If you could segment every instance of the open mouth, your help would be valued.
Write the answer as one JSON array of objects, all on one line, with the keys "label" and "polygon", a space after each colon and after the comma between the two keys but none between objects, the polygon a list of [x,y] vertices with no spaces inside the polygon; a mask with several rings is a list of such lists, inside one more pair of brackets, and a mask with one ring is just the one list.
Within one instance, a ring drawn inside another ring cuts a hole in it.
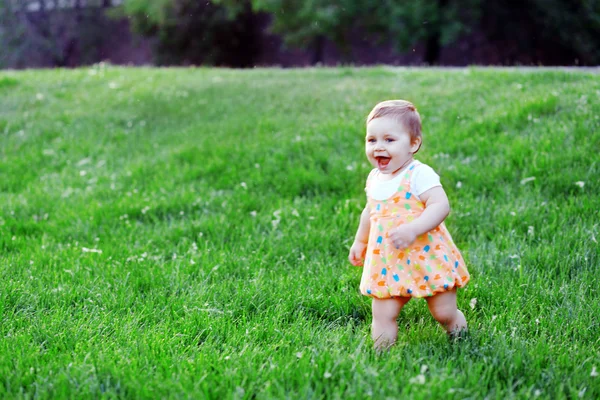
[{"label": "open mouth", "polygon": [[391,158],[389,157],[384,157],[380,156],[375,158],[377,161],[379,170],[380,169],[385,169],[388,165],[391,160]]}]

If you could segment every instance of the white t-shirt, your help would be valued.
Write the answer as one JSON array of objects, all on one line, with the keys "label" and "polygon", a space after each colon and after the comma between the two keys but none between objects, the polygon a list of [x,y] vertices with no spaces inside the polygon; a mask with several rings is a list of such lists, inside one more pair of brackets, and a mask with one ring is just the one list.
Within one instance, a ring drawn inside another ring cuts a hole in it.
[{"label": "white t-shirt", "polygon": [[[376,170],[371,180],[370,187],[366,189],[368,195],[376,200],[384,200],[389,198],[397,191],[401,180],[403,179],[405,171],[418,161],[414,160],[407,167],[391,180],[381,180],[379,170]],[[434,187],[441,186],[439,175],[429,166],[421,163],[417,166],[412,174],[410,182],[411,193],[420,201],[419,195]]]}]

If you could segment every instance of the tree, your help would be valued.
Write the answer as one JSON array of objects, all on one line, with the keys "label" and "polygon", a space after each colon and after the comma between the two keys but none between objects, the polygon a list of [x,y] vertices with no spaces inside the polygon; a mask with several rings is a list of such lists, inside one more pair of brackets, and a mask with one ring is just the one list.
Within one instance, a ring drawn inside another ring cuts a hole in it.
[{"label": "tree", "polygon": [[67,6],[58,6],[59,2],[54,2],[35,0],[0,0],[0,66],[21,67],[37,66],[52,67],[74,66],[98,61],[101,57],[100,52],[103,36],[108,29],[110,24],[103,16],[103,10],[99,7],[101,3],[95,4],[88,0],[85,8],[81,0],[77,0]]},{"label": "tree", "polygon": [[536,64],[583,64],[592,65],[600,63],[600,0],[527,0],[523,1],[505,0],[488,0],[482,4],[480,28],[491,43],[501,41],[510,45],[511,49],[505,54],[507,64],[526,61]]},{"label": "tree", "polygon": [[405,2],[390,0],[385,0],[370,8],[362,21],[364,28],[383,41],[391,40],[397,49],[402,52],[409,50],[419,44],[425,45],[423,62],[429,65],[438,64],[442,47],[452,43],[462,34],[469,32],[479,17],[479,8],[480,0],[418,0]]},{"label": "tree", "polygon": [[228,8],[215,2],[191,0],[125,0],[121,12],[131,20],[133,30],[148,37],[156,37],[156,63],[161,64],[203,64],[224,65],[236,67],[251,67],[259,51],[258,42],[258,33],[255,21],[255,16],[248,1],[238,1],[235,8]]},{"label": "tree", "polygon": [[268,12],[272,18],[271,31],[282,36],[284,42],[288,45],[312,50],[312,63],[315,64],[324,61],[324,49],[325,39],[330,40],[342,51],[342,55],[348,58],[350,49],[347,37],[350,30],[355,26],[356,18],[360,15],[364,0],[337,0],[333,1],[319,0],[306,0],[302,1],[288,0],[253,0],[252,5],[255,12]]},{"label": "tree", "polygon": [[[348,59],[350,58],[349,34],[354,30],[362,31],[382,42],[391,42],[399,51],[407,51],[419,43],[425,43],[424,63],[437,65],[442,47],[454,41],[460,34],[467,32],[478,16],[478,6],[481,0],[416,0],[407,2],[394,0],[375,1],[365,0],[307,0],[303,1],[289,0],[252,0],[253,11],[261,11],[270,13],[272,18],[271,32],[281,35],[285,43],[291,46],[313,49],[313,62],[323,62],[323,47],[325,38],[337,46]],[[235,0],[212,0],[227,4],[235,3]]]}]

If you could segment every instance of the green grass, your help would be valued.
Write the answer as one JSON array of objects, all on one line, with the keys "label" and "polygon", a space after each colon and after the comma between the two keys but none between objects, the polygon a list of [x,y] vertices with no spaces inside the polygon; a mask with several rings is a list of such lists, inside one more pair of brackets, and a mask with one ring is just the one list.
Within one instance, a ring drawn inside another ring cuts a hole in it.
[{"label": "green grass", "polygon": [[[533,398],[600,398],[600,307],[598,240],[600,236],[600,79],[596,74],[469,69],[453,71],[391,68],[279,70],[139,69],[96,66],[90,69],[0,72],[0,397],[47,398],[103,397],[154,398]],[[424,119],[424,144],[417,157],[439,172],[453,207],[447,224],[467,261],[473,279],[459,294],[459,304],[470,325],[470,337],[463,343],[449,344],[444,333],[429,314],[424,301],[411,301],[401,313],[399,343],[386,355],[375,354],[370,338],[370,302],[357,291],[361,272],[345,260],[364,204],[364,181],[370,169],[363,154],[364,119],[375,102],[401,97],[415,102]]]}]

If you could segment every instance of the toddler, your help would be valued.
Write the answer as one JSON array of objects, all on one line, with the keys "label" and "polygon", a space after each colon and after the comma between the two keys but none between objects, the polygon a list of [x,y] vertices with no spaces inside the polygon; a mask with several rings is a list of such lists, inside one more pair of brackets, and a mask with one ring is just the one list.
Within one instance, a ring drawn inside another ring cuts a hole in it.
[{"label": "toddler", "polygon": [[422,140],[420,115],[412,103],[402,100],[391,100],[378,103],[367,117],[366,134],[366,156],[374,168],[369,174],[366,184],[367,203],[361,215],[359,227],[349,253],[349,261],[356,266],[364,265],[360,286],[361,293],[372,298],[372,335],[376,349],[388,348],[396,341],[398,329],[396,320],[403,306],[413,297],[426,299],[431,314],[445,328],[449,335],[455,335],[468,327],[463,313],[457,309],[456,288],[465,286],[470,277],[462,258],[443,222],[449,212],[449,203],[438,176],[430,167],[414,159],[414,155],[420,148]]}]

